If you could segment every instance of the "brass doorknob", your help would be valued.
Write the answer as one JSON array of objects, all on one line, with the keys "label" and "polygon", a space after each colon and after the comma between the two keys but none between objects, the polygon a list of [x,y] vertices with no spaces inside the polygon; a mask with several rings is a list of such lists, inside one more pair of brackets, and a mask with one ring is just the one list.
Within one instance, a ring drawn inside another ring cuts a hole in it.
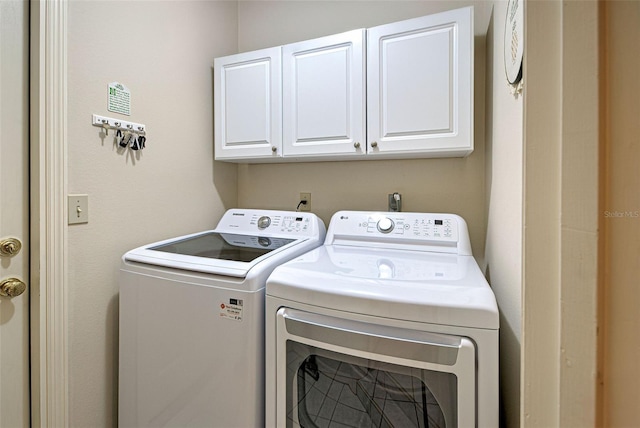
[{"label": "brass doorknob", "polygon": [[7,238],[0,241],[0,256],[6,256],[10,257],[20,252],[22,246],[21,242],[17,239],[13,238]]},{"label": "brass doorknob", "polygon": [[16,278],[8,278],[0,282],[0,296],[9,297],[15,297],[21,295],[26,289],[26,284],[22,281]]}]

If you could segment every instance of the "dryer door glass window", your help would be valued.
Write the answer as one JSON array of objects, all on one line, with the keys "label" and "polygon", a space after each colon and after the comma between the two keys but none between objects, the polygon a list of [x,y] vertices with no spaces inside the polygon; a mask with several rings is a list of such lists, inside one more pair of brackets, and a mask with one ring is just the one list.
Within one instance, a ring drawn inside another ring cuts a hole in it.
[{"label": "dryer door glass window", "polygon": [[292,342],[297,361],[297,369],[292,380],[294,387],[287,395],[287,426],[314,428],[319,427],[363,427],[441,428],[457,426],[456,408],[457,383],[455,374],[428,370],[372,361],[319,349]]},{"label": "dryer door glass window", "polygon": [[320,427],[341,427],[456,428],[476,425],[476,355],[475,346],[469,338],[340,318],[282,307],[276,314],[277,346],[286,352],[286,358],[279,358],[276,364],[277,410],[277,426],[313,428]]}]

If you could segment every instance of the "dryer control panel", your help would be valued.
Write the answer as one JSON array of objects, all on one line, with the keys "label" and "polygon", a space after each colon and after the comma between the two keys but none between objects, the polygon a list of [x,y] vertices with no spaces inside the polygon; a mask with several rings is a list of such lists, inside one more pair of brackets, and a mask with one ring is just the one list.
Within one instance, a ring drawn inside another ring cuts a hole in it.
[{"label": "dryer control panel", "polygon": [[378,212],[342,211],[335,214],[332,218],[324,245],[362,245],[378,247],[399,248],[471,255],[471,251],[466,222],[459,215],[440,213]]},{"label": "dryer control panel", "polygon": [[377,216],[369,216],[366,222],[360,222],[360,228],[366,228],[367,234],[374,234],[377,232],[399,236],[410,235],[430,239],[434,239],[452,241],[457,241],[458,233],[457,220],[449,217],[432,218],[425,216],[421,218],[408,218],[397,215],[390,215],[381,218]]}]

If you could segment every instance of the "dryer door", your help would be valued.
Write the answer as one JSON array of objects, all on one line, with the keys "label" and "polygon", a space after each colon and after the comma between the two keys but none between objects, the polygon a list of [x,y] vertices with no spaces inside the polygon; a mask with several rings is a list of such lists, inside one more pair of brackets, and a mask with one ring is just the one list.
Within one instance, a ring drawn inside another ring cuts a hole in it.
[{"label": "dryer door", "polygon": [[304,312],[283,307],[277,314],[277,426],[312,428],[330,426],[387,427],[456,427],[475,426],[476,404],[475,348],[473,342],[467,338],[372,324]]}]

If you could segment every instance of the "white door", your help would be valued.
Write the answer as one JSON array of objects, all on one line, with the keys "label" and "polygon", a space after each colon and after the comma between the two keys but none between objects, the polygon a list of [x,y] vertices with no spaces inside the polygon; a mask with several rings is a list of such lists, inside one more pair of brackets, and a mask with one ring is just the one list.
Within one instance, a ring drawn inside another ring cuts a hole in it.
[{"label": "white door", "polygon": [[323,155],[343,154],[362,155],[366,153],[365,134],[365,69],[364,54],[365,30],[362,29],[283,46],[283,146],[284,156],[313,156],[317,158]]},{"label": "white door", "polygon": [[29,300],[28,291],[14,297],[10,296],[20,290],[22,283],[28,284],[29,243],[29,212],[28,189],[29,176],[28,161],[29,157],[28,144],[28,1],[2,0],[0,4],[0,252],[0,294],[9,294],[0,298],[0,426],[9,428],[30,426],[29,390]]},{"label": "white door", "polygon": [[214,59],[214,105],[215,137],[215,160],[267,160],[281,156],[282,130],[281,59],[281,47],[276,47]]},{"label": "white door", "polygon": [[473,8],[469,7],[371,28],[367,30],[367,90],[368,156],[383,155],[387,158],[396,153],[399,157],[406,157],[414,153],[433,156],[463,156],[469,154],[473,149]]}]

